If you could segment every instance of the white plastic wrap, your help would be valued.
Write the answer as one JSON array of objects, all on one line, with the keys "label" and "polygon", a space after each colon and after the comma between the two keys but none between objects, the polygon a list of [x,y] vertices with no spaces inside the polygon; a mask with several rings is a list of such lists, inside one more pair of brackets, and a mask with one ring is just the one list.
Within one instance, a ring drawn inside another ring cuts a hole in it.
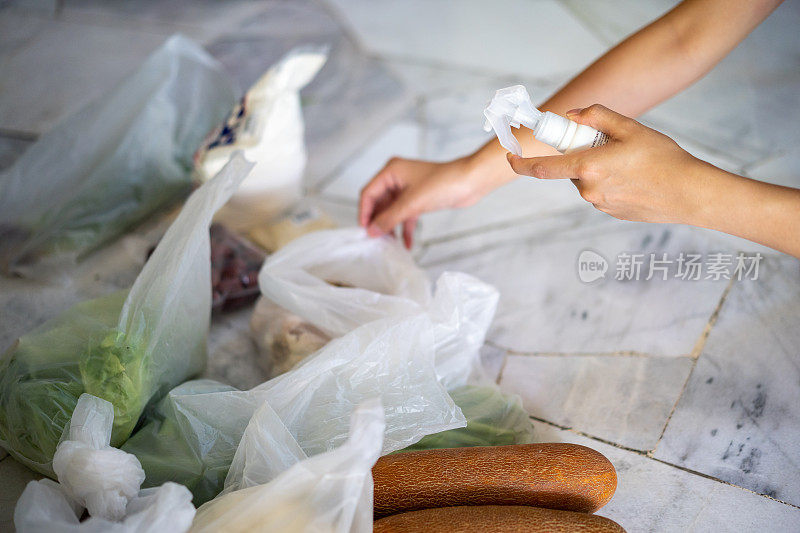
[{"label": "white plastic wrap", "polygon": [[133,455],[110,446],[110,442],[114,416],[112,403],[88,394],[82,394],[73,412],[67,438],[59,444],[53,459],[53,468],[64,491],[74,501],[87,509],[90,515],[116,521],[124,517],[129,500],[137,495],[140,487],[145,478],[145,474],[137,458]]},{"label": "white plastic wrap", "polygon": [[67,496],[60,485],[48,479],[30,482],[18,501],[14,514],[14,523],[18,533],[35,533],[48,532],[71,533],[183,533],[189,529],[196,511],[191,502],[191,493],[183,486],[173,483],[166,483],[160,487],[152,489],[145,489],[129,502],[126,515],[122,520],[117,522],[98,517],[91,517],[81,523],[80,519],[83,509]]},{"label": "white plastic wrap", "polygon": [[438,279],[434,293],[426,273],[415,264],[410,254],[396,241],[388,237],[375,239],[369,238],[363,229],[348,228],[308,234],[292,242],[268,258],[259,275],[259,284],[263,295],[274,303],[299,316],[332,337],[341,336],[357,327],[386,317],[428,316],[434,327],[434,346],[437,374],[448,389],[465,384],[478,367],[478,355],[496,308],[498,293],[494,288],[467,274],[446,272]]},{"label": "white plastic wrap", "polygon": [[[191,494],[185,487],[172,483],[167,483],[158,488],[139,490],[145,476],[137,458],[133,455],[109,446],[114,418],[113,407],[108,401],[83,393],[76,406],[65,439],[59,445],[52,464],[59,478],[60,484],[47,479],[30,482],[18,501],[14,515],[15,526],[20,533],[50,531],[83,533],[94,532],[131,533],[160,532],[181,533],[187,530],[196,512],[191,502]],[[84,507],[89,512],[90,518],[80,523]]]},{"label": "white plastic wrap", "polygon": [[[371,469],[380,454],[385,423],[380,402],[375,399],[363,402],[352,414],[348,439],[336,449],[301,461],[274,477],[271,465],[293,458],[298,449],[291,444],[290,436],[273,411],[266,405],[260,409],[249,425],[240,445],[232,472],[260,472],[257,476],[239,477],[232,486],[241,488],[223,494],[200,508],[192,526],[192,532],[248,532],[255,531],[359,533],[372,531],[373,489]],[[280,445],[276,446],[275,435],[279,436]]]}]

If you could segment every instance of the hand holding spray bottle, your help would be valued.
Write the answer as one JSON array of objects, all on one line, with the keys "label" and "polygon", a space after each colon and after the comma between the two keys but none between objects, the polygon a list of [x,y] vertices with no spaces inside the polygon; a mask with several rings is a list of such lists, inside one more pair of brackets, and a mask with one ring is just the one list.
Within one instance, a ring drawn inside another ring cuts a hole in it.
[{"label": "hand holding spray bottle", "polygon": [[530,129],[536,139],[555,148],[564,154],[605,144],[609,140],[607,135],[588,126],[579,124],[549,111],[541,112],[532,105],[528,92],[522,84],[498,90],[484,113],[486,120],[484,127],[486,131],[494,130],[502,146],[517,156],[522,156],[521,146],[510,130],[511,126],[518,128],[523,125]]}]

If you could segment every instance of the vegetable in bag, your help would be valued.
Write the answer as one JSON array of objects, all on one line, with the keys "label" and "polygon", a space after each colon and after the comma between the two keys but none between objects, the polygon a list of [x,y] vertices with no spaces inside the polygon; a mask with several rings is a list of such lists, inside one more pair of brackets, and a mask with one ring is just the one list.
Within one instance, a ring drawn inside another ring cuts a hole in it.
[{"label": "vegetable in bag", "polygon": [[174,36],[146,60],[138,70],[113,90],[66,119],[36,142],[8,169],[0,174],[0,268],[20,272],[19,266],[57,252],[71,252],[82,256],[115,238],[190,192],[192,184],[192,156],[206,134],[224,118],[235,100],[235,91],[220,65],[198,45],[182,36]]},{"label": "vegetable in bag", "polygon": [[[122,448],[137,455],[147,475],[145,486],[156,485],[170,479],[185,484],[194,492],[197,505],[222,490],[221,472],[230,465],[245,429],[258,408],[267,402],[307,456],[311,456],[333,450],[347,439],[349,415],[358,404],[370,398],[380,398],[384,408],[386,428],[382,453],[390,453],[415,443],[426,435],[464,426],[466,421],[438,379],[434,365],[433,338],[434,326],[425,315],[381,320],[364,325],[341,337],[333,340],[294,369],[248,391],[212,390],[217,384],[210,382],[186,384],[173,391],[161,402],[174,404],[161,410],[165,415],[163,422],[147,418],[143,427]],[[176,468],[171,471],[157,452],[147,452],[152,448],[172,455]],[[161,442],[170,437],[170,444]]]},{"label": "vegetable in bag", "polygon": [[237,154],[217,176],[192,194],[176,220],[167,231],[130,290],[81,303],[22,337],[0,360],[0,444],[25,465],[46,475],[53,476],[51,461],[64,427],[70,418],[80,395],[85,392],[109,401],[115,408],[111,445],[118,446],[128,438],[147,404],[187,378],[203,370],[206,360],[206,344],[210,315],[209,225],[213,214],[230,196],[252,166]]}]

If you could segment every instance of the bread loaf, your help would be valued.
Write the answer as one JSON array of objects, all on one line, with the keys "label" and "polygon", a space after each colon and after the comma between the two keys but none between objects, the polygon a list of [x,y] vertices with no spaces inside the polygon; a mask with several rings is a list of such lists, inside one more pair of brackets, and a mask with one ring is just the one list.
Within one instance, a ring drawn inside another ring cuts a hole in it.
[{"label": "bread loaf", "polygon": [[429,508],[470,505],[521,505],[590,513],[598,509],[610,500],[616,487],[616,473],[612,464],[602,454],[584,446],[562,443],[550,443],[484,447],[457,448],[417,451],[384,456],[379,459],[373,468],[374,486],[374,509],[376,518],[407,511]]},{"label": "bread loaf", "polygon": [[374,524],[374,533],[470,533],[474,532],[495,533],[535,533],[539,532],[556,533],[624,533],[624,529],[612,520],[591,514],[523,506],[462,506],[420,510],[396,514],[377,520]]}]

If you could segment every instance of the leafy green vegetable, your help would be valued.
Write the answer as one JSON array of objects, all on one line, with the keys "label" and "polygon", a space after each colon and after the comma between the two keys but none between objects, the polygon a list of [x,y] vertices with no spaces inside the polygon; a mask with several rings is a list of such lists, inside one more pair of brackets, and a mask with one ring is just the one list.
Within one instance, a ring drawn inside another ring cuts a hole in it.
[{"label": "leafy green vegetable", "polygon": [[533,430],[528,414],[522,406],[518,396],[504,394],[495,386],[486,386],[467,385],[450,391],[453,401],[461,408],[468,426],[428,435],[415,444],[397,452],[431,449],[477,446],[489,446],[531,443],[533,438]]}]

